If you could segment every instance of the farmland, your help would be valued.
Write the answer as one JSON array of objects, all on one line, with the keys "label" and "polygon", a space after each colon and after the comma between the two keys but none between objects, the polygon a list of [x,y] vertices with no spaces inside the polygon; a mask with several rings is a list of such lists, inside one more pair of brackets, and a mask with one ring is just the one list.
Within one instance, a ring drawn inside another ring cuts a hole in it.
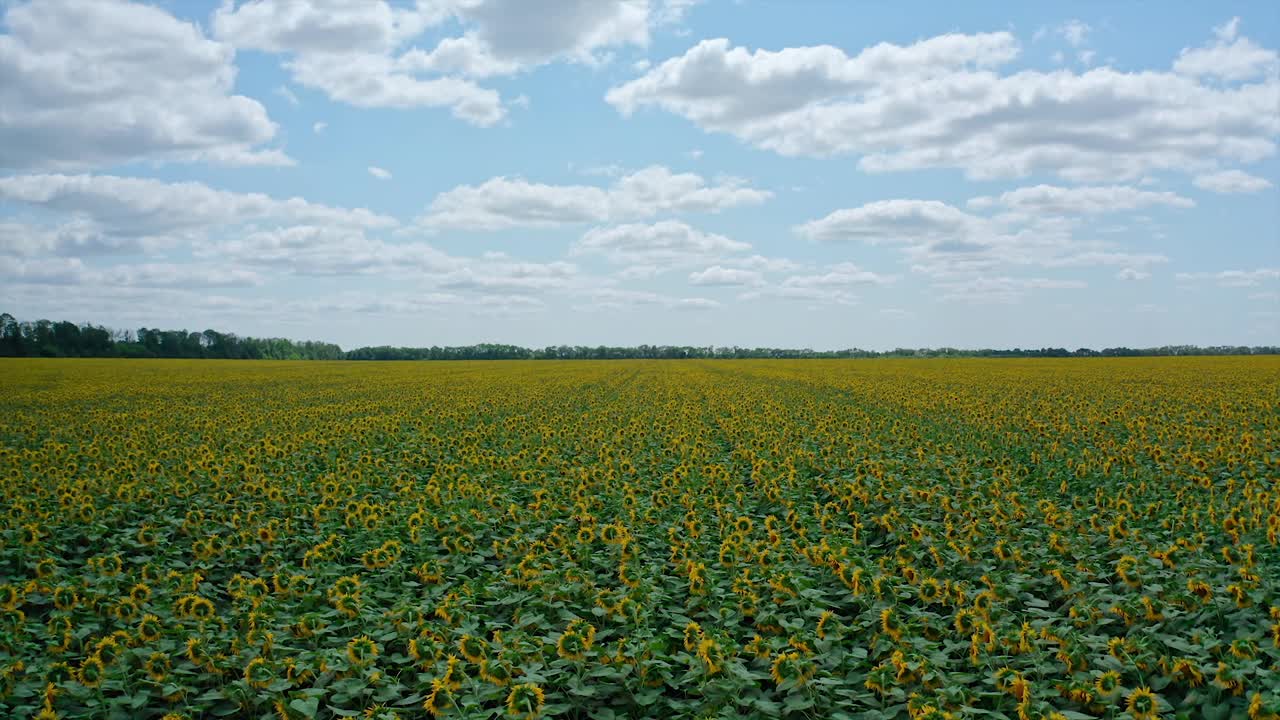
[{"label": "farmland", "polygon": [[1150,358],[1146,359],[405,363],[41,360],[0,361],[0,715],[7,717],[733,718],[1277,718],[1280,699],[1280,358]]}]

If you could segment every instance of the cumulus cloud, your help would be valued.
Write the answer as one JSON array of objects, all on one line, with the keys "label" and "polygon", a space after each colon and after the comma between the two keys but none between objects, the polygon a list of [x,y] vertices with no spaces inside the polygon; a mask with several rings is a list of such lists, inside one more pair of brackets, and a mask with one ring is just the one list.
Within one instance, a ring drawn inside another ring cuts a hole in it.
[{"label": "cumulus cloud", "polygon": [[1208,281],[1222,287],[1238,288],[1258,286],[1268,281],[1280,280],[1280,268],[1259,268],[1252,270],[1227,270],[1216,272],[1203,272],[1179,273],[1174,277],[1181,282],[1193,282]]},{"label": "cumulus cloud", "polygon": [[[528,100],[504,103],[499,93],[474,82],[491,77],[512,75],[559,60],[594,65],[607,61],[613,48],[648,45],[652,25],[677,20],[692,3],[685,0],[670,0],[652,9],[648,0],[555,0],[530,4],[522,0],[466,0],[462,2],[421,2],[408,6],[381,0],[352,3],[340,0],[300,3],[289,0],[226,0],[213,16],[214,34],[233,46],[287,55],[284,65],[298,84],[322,91],[334,100],[361,107],[415,108],[426,107],[448,108],[459,119],[481,126],[495,125],[505,117],[508,108]],[[449,27],[450,21],[461,27],[460,34],[444,36],[429,50],[411,44],[428,30]]]},{"label": "cumulus cloud", "polygon": [[980,219],[939,201],[892,199],[874,202],[855,208],[838,210],[820,219],[804,223],[795,229],[800,235],[819,241],[862,240],[872,242],[915,242],[968,235],[984,222]]},{"label": "cumulus cloud", "polygon": [[862,285],[889,285],[898,280],[896,276],[883,275],[863,269],[852,263],[838,263],[824,270],[825,272],[806,275],[794,275],[786,278],[782,283],[782,287],[801,288],[838,288]]},{"label": "cumulus cloud", "polygon": [[1059,280],[1043,278],[1020,278],[1004,276],[996,277],[977,277],[939,283],[936,287],[941,291],[940,299],[944,301],[953,301],[977,304],[1006,304],[1018,302],[1031,290],[1064,290],[1083,289],[1088,286],[1084,281],[1072,280]]},{"label": "cumulus cloud", "polygon": [[806,302],[812,305],[825,305],[829,304],[847,306],[858,305],[859,297],[846,289],[838,288],[814,286],[802,286],[772,285],[742,293],[738,296],[738,300],[747,301],[771,298],[775,299]]},{"label": "cumulus cloud", "polygon": [[1058,214],[1093,214],[1110,213],[1154,206],[1189,208],[1196,206],[1194,201],[1171,192],[1142,191],[1130,186],[1101,186],[1059,187],[1043,184],[1031,187],[1025,187],[1006,192],[997,197],[983,196],[968,200],[968,207],[982,209],[996,206],[1015,211]]},{"label": "cumulus cloud", "polygon": [[1197,187],[1217,193],[1255,193],[1272,188],[1273,184],[1266,179],[1252,175],[1240,170],[1227,170],[1219,172],[1209,173],[1196,176],[1192,181]]},{"label": "cumulus cloud", "polygon": [[1168,258],[1158,253],[1132,253],[1097,240],[1080,240],[1074,236],[1082,216],[1159,205],[1187,207],[1190,201],[1170,193],[1148,193],[1125,187],[1099,188],[1062,188],[1039,186],[1011,191],[1000,196],[977,198],[969,204],[977,208],[1004,210],[995,216],[972,214],[938,201],[898,199],[873,202],[859,207],[838,210],[793,228],[799,236],[822,242],[860,242],[896,245],[912,271],[937,278],[988,276],[1002,268],[1027,267],[1056,268],[1127,267],[1139,272],[1152,265],[1168,262]]},{"label": "cumulus cloud", "polygon": [[440,194],[432,202],[417,224],[428,229],[494,230],[518,227],[549,227],[573,223],[608,222],[649,217],[661,212],[685,213],[714,212],[741,205],[759,204],[772,196],[771,192],[747,187],[740,181],[731,179],[710,185],[702,176],[691,173],[674,173],[662,166],[651,166],[619,178],[609,187],[582,185],[552,185],[531,182],[523,178],[495,177],[477,186],[462,185]]},{"label": "cumulus cloud", "polygon": [[0,277],[14,283],[61,286],[90,286],[96,288],[209,288],[251,287],[262,285],[264,279],[256,272],[243,268],[213,265],[203,266],[155,263],[120,264],[102,268],[88,266],[78,258],[40,258],[28,260],[10,260],[0,264]]},{"label": "cumulus cloud", "polygon": [[454,289],[476,289],[498,291],[564,290],[576,283],[579,273],[577,266],[571,263],[560,261],[545,263],[523,262],[510,262],[505,260],[473,263],[441,278],[439,284],[443,287]]},{"label": "cumulus cloud", "polygon": [[277,128],[260,102],[234,93],[236,71],[233,47],[207,38],[196,25],[179,20],[158,7],[121,0],[44,0],[6,4],[0,37],[0,125],[0,168],[62,170],[104,166],[141,160],[210,162],[231,165],[288,165],[294,162],[280,150],[263,147],[275,137]]},{"label": "cumulus cloud", "polygon": [[1117,273],[1116,278],[1122,280],[1133,281],[1144,280],[1150,278],[1151,273],[1133,268],[1124,268]]},{"label": "cumulus cloud", "polygon": [[313,223],[346,227],[389,228],[398,224],[395,219],[363,209],[344,209],[314,203],[298,197],[281,200],[259,193],[239,193],[215,189],[198,182],[167,183],[159,180],[108,175],[35,174],[0,177],[0,201],[22,204],[86,220],[104,233],[126,237],[155,235],[224,226],[253,221],[276,220],[297,224]]},{"label": "cumulus cloud", "polygon": [[382,168],[374,166],[368,166],[368,173],[379,180],[388,180],[392,178],[392,174],[388,171]]},{"label": "cumulus cloud", "polygon": [[750,245],[722,235],[700,231],[682,222],[668,220],[650,224],[626,224],[617,226],[593,228],[585,233],[572,247],[570,252],[572,256],[600,256],[616,264],[653,268],[658,270],[717,262],[726,256],[750,249]]},{"label": "cumulus cloud", "polygon": [[225,239],[198,242],[195,246],[197,257],[229,262],[236,265],[305,276],[382,275],[441,276],[461,269],[465,262],[423,243],[391,243],[368,235],[359,227],[295,225],[257,231]]},{"label": "cumulus cloud", "polygon": [[759,286],[764,284],[764,278],[761,272],[734,268],[727,268],[719,265],[715,265],[703,270],[690,273],[688,279],[691,286],[745,287]]},{"label": "cumulus cloud", "polygon": [[[1273,50],[1256,50],[1241,37],[1217,54],[1231,53],[1231,62],[1221,66],[1194,50],[1183,54],[1175,71],[1120,72],[1104,66],[1079,73],[1068,70],[1003,72],[999,69],[1017,57],[1021,48],[1011,33],[946,34],[904,46],[882,43],[852,55],[832,46],[796,47],[773,51],[732,46],[727,39],[708,39],[606,93],[606,100],[625,116],[652,107],[681,116],[704,130],[729,134],[752,145],[790,156],[856,155],[863,171],[884,172],[936,167],[962,168],[969,177],[984,179],[1051,173],[1074,182],[1125,181],[1158,171],[1199,172],[1208,162],[1253,162],[1272,155],[1280,128],[1280,83],[1272,69]],[[1216,75],[1228,84],[1203,81],[1211,67],[1223,67]]]},{"label": "cumulus cloud", "polygon": [[1210,77],[1228,81],[1239,81],[1266,75],[1274,82],[1280,69],[1280,58],[1275,51],[1263,48],[1246,38],[1238,36],[1240,19],[1237,17],[1214,29],[1215,42],[1198,48],[1182,50],[1173,67],[1176,73],[1196,77]]},{"label": "cumulus cloud", "polygon": [[713,310],[722,307],[722,303],[712,299],[699,297],[676,297],[653,292],[605,287],[585,291],[581,294],[590,302],[575,307],[578,311],[596,312],[610,310],[628,310],[643,307],[657,307],[672,310],[683,310],[696,311]]},{"label": "cumulus cloud", "polygon": [[1091,26],[1077,19],[1073,19],[1061,25],[1057,28],[1058,35],[1059,33],[1067,43],[1074,47],[1078,47],[1085,44],[1088,36],[1092,30]]}]

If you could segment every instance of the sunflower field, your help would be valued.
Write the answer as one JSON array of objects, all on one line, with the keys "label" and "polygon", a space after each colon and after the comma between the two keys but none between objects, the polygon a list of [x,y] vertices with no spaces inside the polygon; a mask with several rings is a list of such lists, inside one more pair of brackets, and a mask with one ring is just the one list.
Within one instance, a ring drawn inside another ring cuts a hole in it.
[{"label": "sunflower field", "polygon": [[5,360],[0,369],[0,715],[7,718],[708,718],[1053,718],[1280,718],[1280,357],[1132,359],[361,363],[83,360]]}]

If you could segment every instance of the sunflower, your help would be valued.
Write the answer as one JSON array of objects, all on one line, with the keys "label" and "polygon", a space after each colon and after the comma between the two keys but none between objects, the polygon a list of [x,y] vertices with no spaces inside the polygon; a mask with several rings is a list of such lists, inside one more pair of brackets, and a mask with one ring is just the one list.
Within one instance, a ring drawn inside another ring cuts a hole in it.
[{"label": "sunflower", "polygon": [[76,680],[82,685],[87,688],[96,688],[100,686],[106,671],[105,666],[101,658],[96,653],[83,660],[76,674]]},{"label": "sunflower", "polygon": [[895,641],[901,640],[902,635],[902,629],[900,623],[897,622],[892,608],[884,608],[880,614],[880,626],[884,633],[888,635]]},{"label": "sunflower", "polygon": [[152,614],[145,614],[139,622],[137,632],[140,639],[146,643],[154,643],[160,639],[162,631],[161,621],[158,617]]},{"label": "sunflower", "polygon": [[259,657],[255,657],[245,666],[243,674],[244,680],[252,687],[256,689],[264,689],[275,680],[275,671],[265,658]]},{"label": "sunflower", "polygon": [[811,679],[816,672],[816,666],[812,661],[805,658],[797,651],[781,653],[775,658],[770,667],[770,675],[779,686],[788,681],[797,686],[803,685]]},{"label": "sunflower", "polygon": [[1126,708],[1131,715],[1138,720],[1153,720],[1158,717],[1159,699],[1148,687],[1140,687],[1131,691],[1126,698]]},{"label": "sunflower", "polygon": [[205,643],[199,638],[187,638],[187,647],[184,653],[192,665],[201,666],[205,666],[209,660],[209,656],[205,651]]},{"label": "sunflower", "polygon": [[[889,692],[889,688],[895,684],[894,671],[888,664],[880,664],[870,671],[864,683],[864,687],[881,696],[886,696]],[[775,675],[775,681],[779,677]]]},{"label": "sunflower", "polygon": [[109,664],[115,660],[120,654],[122,650],[120,641],[115,636],[109,636],[99,639],[94,647],[96,655],[104,662]]},{"label": "sunflower", "polygon": [[10,583],[0,584],[0,608],[11,611],[17,609],[22,603],[24,598],[20,588]]},{"label": "sunflower", "polygon": [[172,665],[170,657],[167,653],[161,652],[153,652],[147,659],[144,664],[144,670],[150,680],[157,683],[163,683],[167,677]]},{"label": "sunflower", "polygon": [[455,706],[455,699],[450,684],[442,678],[434,678],[431,683],[431,689],[423,703],[423,707],[434,717],[438,717]]},{"label": "sunflower", "polygon": [[55,588],[53,592],[53,600],[55,608],[64,612],[68,612],[75,608],[79,602],[79,598],[78,594],[74,588],[62,585]]},{"label": "sunflower", "polygon": [[683,632],[683,645],[686,651],[693,652],[703,635],[703,631],[699,624],[691,621],[686,626]]},{"label": "sunflower", "polygon": [[344,595],[340,594],[331,596],[331,603],[333,607],[344,615],[349,618],[354,618],[359,615],[360,605],[359,595]]},{"label": "sunflower", "polygon": [[566,630],[557,641],[557,654],[562,658],[573,661],[579,661],[584,659],[587,648],[586,642],[584,637],[576,631],[572,630]]},{"label": "sunflower", "polygon": [[1094,684],[1094,687],[1098,694],[1105,697],[1109,697],[1119,690],[1120,676],[1118,672],[1114,671],[1106,671],[1097,677]]},{"label": "sunflower", "polygon": [[364,667],[373,663],[379,655],[379,650],[377,644],[365,634],[351,639],[346,645],[346,655],[350,663],[357,667]]},{"label": "sunflower", "polygon": [[834,612],[825,609],[821,614],[816,627],[816,635],[821,639],[825,639],[827,634],[827,625],[836,617]]},{"label": "sunflower", "polygon": [[129,593],[129,597],[136,603],[140,605],[145,603],[151,598],[151,589],[146,583],[137,583],[130,588]]},{"label": "sunflower", "polygon": [[451,691],[458,690],[461,686],[461,681],[462,671],[459,667],[462,661],[456,656],[450,655],[446,661],[446,668],[444,673],[440,679]]},{"label": "sunflower", "polygon": [[1249,720],[1280,720],[1280,704],[1273,694],[1269,702],[1264,700],[1264,696],[1260,693],[1255,692],[1251,696],[1250,702],[1247,709]]},{"label": "sunflower", "polygon": [[480,661],[479,666],[479,674],[481,679],[492,684],[500,687],[508,685],[512,677],[512,670],[509,664],[504,661],[493,661],[486,658]]},{"label": "sunflower", "polygon": [[1174,679],[1184,683],[1191,687],[1201,687],[1204,683],[1205,679],[1203,674],[1192,660],[1186,658],[1182,658],[1174,661],[1172,666],[1171,673]]},{"label": "sunflower", "polygon": [[464,658],[473,663],[480,663],[484,658],[487,650],[483,640],[467,634],[462,637],[458,643],[458,647]]},{"label": "sunflower", "polygon": [[724,651],[714,639],[704,636],[697,646],[697,656],[703,663],[709,676],[720,672],[725,661]]},{"label": "sunflower", "polygon": [[927,604],[931,604],[940,600],[943,595],[943,591],[941,583],[935,578],[926,578],[921,583],[918,589],[918,598]]},{"label": "sunflower", "polygon": [[1220,661],[1218,667],[1214,680],[1215,685],[1223,689],[1228,691],[1233,695],[1238,696],[1243,694],[1245,687],[1244,683],[1240,676],[1241,674],[1238,670]]},{"label": "sunflower", "polygon": [[507,715],[522,720],[533,720],[540,715],[545,703],[545,692],[535,683],[522,683],[512,687],[506,701]]}]

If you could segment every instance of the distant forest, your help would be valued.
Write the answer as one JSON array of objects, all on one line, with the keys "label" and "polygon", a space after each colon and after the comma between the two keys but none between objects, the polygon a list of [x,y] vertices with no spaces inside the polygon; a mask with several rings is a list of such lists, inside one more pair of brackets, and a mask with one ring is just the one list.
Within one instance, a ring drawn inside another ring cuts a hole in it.
[{"label": "distant forest", "polygon": [[195,331],[154,329],[118,330],[89,324],[44,320],[22,322],[7,313],[0,314],[0,357],[98,357],[311,360],[403,360],[698,359],[779,359],[940,357],[1119,357],[1208,355],[1280,355],[1280,346],[1165,346],[1153,348],[1064,348],[1012,349],[900,348],[884,352],[856,349],[824,351],[805,349],[648,345],[628,347],[554,345],[539,349],[493,343],[448,347],[363,347],[344,352],[337,344],[314,341],[244,337],[213,330]]}]

